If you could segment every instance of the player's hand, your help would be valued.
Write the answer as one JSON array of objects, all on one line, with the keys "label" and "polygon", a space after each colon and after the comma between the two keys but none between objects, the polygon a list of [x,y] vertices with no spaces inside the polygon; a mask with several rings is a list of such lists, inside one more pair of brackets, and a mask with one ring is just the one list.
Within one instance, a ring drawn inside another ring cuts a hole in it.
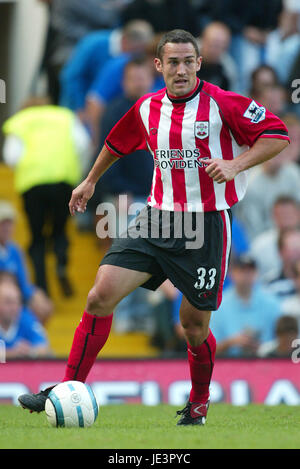
[{"label": "player's hand", "polygon": [[71,199],[69,203],[69,207],[70,213],[73,217],[76,211],[80,213],[84,213],[86,209],[87,203],[93,195],[95,188],[95,184],[92,183],[86,180],[84,180],[78,187],[73,190]]},{"label": "player's hand", "polygon": [[218,158],[214,158],[210,159],[199,159],[206,167],[205,171],[214,181],[220,184],[232,180],[238,173],[236,169],[235,170],[234,160],[225,160]]}]

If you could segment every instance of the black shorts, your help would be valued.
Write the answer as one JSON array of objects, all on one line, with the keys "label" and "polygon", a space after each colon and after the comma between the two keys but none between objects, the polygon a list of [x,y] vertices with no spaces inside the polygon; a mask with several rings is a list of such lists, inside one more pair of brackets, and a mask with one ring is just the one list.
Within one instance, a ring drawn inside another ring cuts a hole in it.
[{"label": "black shorts", "polygon": [[[131,227],[122,235],[114,241],[111,247],[102,260],[101,265],[109,264],[152,274],[151,278],[141,286],[154,291],[168,278],[193,306],[200,310],[207,310],[212,311],[218,309],[221,302],[223,286],[228,266],[231,244],[231,210],[225,210],[217,212],[207,212],[202,215],[203,244],[199,247],[191,237],[187,237],[184,233],[179,237],[174,235],[174,218],[170,223],[170,237],[166,236],[160,232],[158,237],[146,236],[144,231],[142,236],[133,236]],[[137,217],[133,229],[136,233],[139,217]],[[193,247],[187,247],[187,241],[194,241]],[[149,212],[153,208],[146,207],[144,214]],[[160,217],[159,223],[161,231],[162,222]],[[193,217],[193,226],[197,226]]]}]

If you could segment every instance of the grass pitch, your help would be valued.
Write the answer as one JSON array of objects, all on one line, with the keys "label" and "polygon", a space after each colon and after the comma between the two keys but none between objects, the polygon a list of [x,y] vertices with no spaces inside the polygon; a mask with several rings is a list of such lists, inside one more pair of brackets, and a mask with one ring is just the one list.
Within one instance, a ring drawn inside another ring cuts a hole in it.
[{"label": "grass pitch", "polygon": [[100,410],[98,418],[93,427],[76,429],[62,428],[51,428],[47,421],[45,413],[37,414],[31,414],[20,407],[0,405],[0,449],[7,449],[165,449],[283,449],[300,448],[300,407],[282,405],[274,407],[259,405],[251,405],[243,407],[235,407],[228,404],[213,404],[209,410],[207,424],[203,427],[178,427],[174,418],[177,408],[164,404],[153,407],[131,404],[103,406]]}]

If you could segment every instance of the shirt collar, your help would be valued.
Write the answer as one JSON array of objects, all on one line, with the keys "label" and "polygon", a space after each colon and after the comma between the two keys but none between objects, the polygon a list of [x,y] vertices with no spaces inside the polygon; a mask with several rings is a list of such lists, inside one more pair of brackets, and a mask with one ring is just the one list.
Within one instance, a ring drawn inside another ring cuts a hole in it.
[{"label": "shirt collar", "polygon": [[179,97],[169,94],[167,91],[167,95],[169,99],[173,104],[175,103],[182,104],[180,103],[185,103],[193,99],[201,90],[203,86],[203,81],[201,80],[197,77],[197,82],[195,88],[187,94],[182,96],[177,96]]}]

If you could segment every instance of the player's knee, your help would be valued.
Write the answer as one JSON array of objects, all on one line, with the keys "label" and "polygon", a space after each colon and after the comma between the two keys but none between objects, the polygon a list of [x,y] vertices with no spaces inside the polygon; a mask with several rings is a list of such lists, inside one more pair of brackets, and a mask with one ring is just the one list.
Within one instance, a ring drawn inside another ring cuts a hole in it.
[{"label": "player's knee", "polygon": [[94,286],[90,291],[88,295],[87,300],[86,310],[91,314],[102,316],[110,315],[115,305],[112,300],[112,296],[109,291],[105,291],[104,289]]},{"label": "player's knee", "polygon": [[196,320],[187,320],[182,322],[182,326],[184,331],[185,336],[188,342],[191,346],[198,346],[202,344],[207,337],[209,333],[209,328],[205,321],[200,320],[194,321]]}]

